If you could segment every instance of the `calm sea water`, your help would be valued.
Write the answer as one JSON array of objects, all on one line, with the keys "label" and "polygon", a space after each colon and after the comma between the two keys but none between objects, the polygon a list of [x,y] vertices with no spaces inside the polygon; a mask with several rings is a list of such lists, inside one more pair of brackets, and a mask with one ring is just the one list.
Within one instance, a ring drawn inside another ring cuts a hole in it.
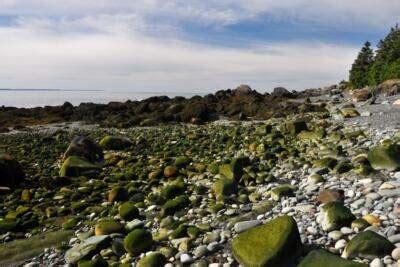
[{"label": "calm sea water", "polygon": [[101,103],[107,103],[111,101],[118,101],[123,102],[129,100],[141,100],[153,96],[166,95],[170,97],[178,96],[191,97],[197,94],[193,93],[177,93],[155,92],[144,92],[122,91],[99,91],[77,90],[62,90],[20,89],[0,89],[0,106],[25,107],[36,107],[49,105],[53,106],[62,104],[67,101],[75,105],[86,102]]}]

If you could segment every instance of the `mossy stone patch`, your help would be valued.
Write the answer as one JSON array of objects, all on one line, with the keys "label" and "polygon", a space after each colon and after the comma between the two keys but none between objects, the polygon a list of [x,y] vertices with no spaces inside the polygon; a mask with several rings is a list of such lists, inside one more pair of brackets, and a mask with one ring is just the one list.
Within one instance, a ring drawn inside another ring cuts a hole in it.
[{"label": "mossy stone patch", "polygon": [[334,169],[334,168],[337,164],[337,159],[330,157],[324,157],[324,158],[317,160],[314,162],[313,166],[319,168],[328,168],[332,170]]},{"label": "mossy stone patch", "polygon": [[284,196],[292,196],[295,189],[295,187],[289,184],[285,184],[274,188],[271,190],[271,196],[273,200],[277,201]]},{"label": "mossy stone patch", "polygon": [[99,143],[99,144],[103,149],[108,150],[123,150],[128,148],[132,146],[133,144],[130,140],[124,137],[114,136],[106,135]]},{"label": "mossy stone patch", "polygon": [[12,231],[16,228],[17,224],[17,221],[13,219],[0,219],[0,234],[3,234],[7,232]]},{"label": "mossy stone patch", "polygon": [[339,202],[335,201],[334,202],[330,202],[324,205],[321,210],[316,220],[321,224],[322,229],[325,231],[331,231],[339,229],[345,226],[350,226],[351,222],[355,220],[356,218],[346,206]]},{"label": "mossy stone patch", "polygon": [[292,217],[286,216],[282,216],[268,222],[264,225],[253,228],[242,233],[233,239],[232,244],[232,251],[235,258],[242,266],[286,266],[286,264],[293,263],[300,254],[302,249],[302,246],[296,222]]},{"label": "mossy stone patch", "polygon": [[133,255],[136,255],[146,251],[150,248],[153,243],[153,239],[152,235],[149,231],[142,229],[135,229],[126,236],[124,240],[124,247],[127,252]]},{"label": "mossy stone patch", "polygon": [[179,168],[181,168],[185,167],[190,163],[190,159],[186,156],[180,156],[176,158],[174,164],[176,166]]},{"label": "mossy stone patch", "polygon": [[371,259],[387,256],[385,255],[390,255],[392,251],[395,247],[391,242],[384,237],[372,231],[368,230],[360,233],[353,237],[346,246],[343,253],[343,257],[347,258],[351,258],[358,257]]},{"label": "mossy stone patch", "polygon": [[189,205],[190,202],[188,197],[186,195],[182,195],[166,202],[162,207],[162,212],[163,216],[169,215],[173,215],[176,212],[184,208]]},{"label": "mossy stone patch", "polygon": [[89,174],[94,173],[100,170],[101,166],[98,164],[92,163],[87,160],[86,159],[75,156],[69,156],[64,162],[60,170],[59,175],[62,177],[66,176],[67,177],[72,177],[83,176]]},{"label": "mossy stone patch", "polygon": [[137,267],[155,267],[164,266],[166,262],[166,259],[164,255],[158,252],[152,252],[140,259],[137,265]]},{"label": "mossy stone patch", "polygon": [[340,257],[323,250],[314,250],[309,253],[300,263],[297,267],[368,267],[368,265],[366,264],[361,263],[348,260],[344,259]]},{"label": "mossy stone patch", "polygon": [[375,147],[370,150],[368,154],[368,159],[371,165],[374,169],[379,170],[385,169],[389,171],[393,171],[398,170],[400,169],[400,145],[396,144],[391,144],[387,145],[384,145]]},{"label": "mossy stone patch", "polygon": [[213,191],[216,197],[217,201],[221,201],[222,202],[228,197],[233,194],[237,193],[237,187],[236,182],[232,179],[224,177],[222,177],[215,181],[213,187]]},{"label": "mossy stone patch", "polygon": [[118,210],[121,217],[123,219],[127,221],[132,220],[138,217],[139,215],[139,211],[137,207],[135,206],[133,202],[129,202],[129,201],[120,205]]},{"label": "mossy stone patch", "polygon": [[114,233],[122,233],[124,228],[123,227],[120,223],[114,220],[108,219],[110,220],[106,220],[98,222],[95,226],[95,235],[108,235]]}]

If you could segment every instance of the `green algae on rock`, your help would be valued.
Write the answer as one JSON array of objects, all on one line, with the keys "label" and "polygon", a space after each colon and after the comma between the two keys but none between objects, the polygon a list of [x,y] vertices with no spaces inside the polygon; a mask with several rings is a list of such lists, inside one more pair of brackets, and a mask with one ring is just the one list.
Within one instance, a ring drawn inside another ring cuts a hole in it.
[{"label": "green algae on rock", "polygon": [[95,226],[95,235],[99,236],[104,235],[109,235],[113,233],[122,233],[124,230],[123,225],[117,221],[110,219],[106,220],[105,220],[98,222]]},{"label": "green algae on rock", "polygon": [[383,145],[375,147],[370,150],[368,154],[368,159],[371,165],[374,169],[379,170],[385,169],[389,171],[394,171],[400,169],[400,145],[396,144],[389,144],[387,145]]},{"label": "green algae on rock", "polygon": [[289,184],[285,184],[274,188],[271,190],[271,196],[273,200],[278,201],[284,196],[292,196],[295,189],[295,187]]},{"label": "green algae on rock", "polygon": [[133,202],[127,201],[129,202],[124,202],[124,203],[120,205],[118,209],[120,217],[125,220],[129,221],[134,219],[138,217],[139,215],[139,211],[137,207],[135,206]]},{"label": "green algae on rock", "polygon": [[348,258],[360,257],[363,258],[373,259],[377,257],[382,257],[388,255],[390,255],[392,251],[395,247],[391,242],[384,237],[377,233],[368,230],[360,233],[353,237],[346,246],[343,252],[343,257]]},{"label": "green algae on rock", "polygon": [[164,266],[166,262],[167,261],[165,256],[162,253],[158,252],[152,252],[141,258],[137,264],[137,267],[155,267]]},{"label": "green algae on rock", "polygon": [[345,207],[342,203],[338,202],[330,202],[321,207],[321,211],[317,217],[317,222],[319,222],[321,226],[324,231],[330,231],[339,229],[344,226],[350,226],[351,222],[355,220],[356,218],[347,207]]},{"label": "green algae on rock", "polygon": [[302,249],[302,245],[296,222],[292,217],[286,216],[282,216],[268,222],[261,226],[256,227],[239,234],[239,235],[232,240],[232,251],[235,258],[239,263],[246,267],[259,266],[283,266],[289,263],[293,263],[300,254]]},{"label": "green algae on rock", "polygon": [[114,136],[106,135],[99,143],[100,147],[104,149],[105,150],[122,150],[130,148],[133,144],[128,138],[118,136]]},{"label": "green algae on rock", "polygon": [[237,187],[236,182],[232,179],[224,177],[221,177],[215,181],[213,185],[213,191],[217,200],[222,202],[228,197],[233,194],[237,193]]},{"label": "green algae on rock", "polygon": [[140,253],[145,252],[151,247],[153,243],[153,239],[152,234],[148,231],[144,229],[135,229],[126,236],[124,240],[124,247],[127,252],[133,255],[136,255]]},{"label": "green algae on rock", "polygon": [[168,200],[162,207],[162,215],[164,216],[168,215],[172,215],[176,212],[184,208],[189,205],[190,202],[188,197],[185,195],[180,195],[182,196],[177,196],[177,197],[171,200]]},{"label": "green algae on rock", "polygon": [[75,156],[69,156],[64,162],[60,170],[59,175],[62,177],[66,176],[67,177],[71,177],[82,176],[90,174],[97,173],[101,168],[100,164],[95,164],[88,161],[86,159]]},{"label": "green algae on rock", "polygon": [[323,250],[313,250],[315,251],[312,251],[299,263],[298,267],[368,267],[368,265],[366,264],[361,263],[347,260],[335,255]]}]

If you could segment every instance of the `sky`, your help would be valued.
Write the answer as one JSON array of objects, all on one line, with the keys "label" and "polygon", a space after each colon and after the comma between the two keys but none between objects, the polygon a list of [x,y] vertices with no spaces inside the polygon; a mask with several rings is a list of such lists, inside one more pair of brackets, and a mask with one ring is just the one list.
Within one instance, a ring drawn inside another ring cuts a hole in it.
[{"label": "sky", "polygon": [[205,93],[235,87],[241,84],[247,84],[261,92],[269,91],[278,86],[296,90],[326,86],[347,78],[349,69],[362,44],[368,40],[374,44],[386,35],[390,28],[400,21],[400,0],[198,0],[8,0],[0,0],[0,88],[25,88],[150,91],[155,92],[192,92]]}]

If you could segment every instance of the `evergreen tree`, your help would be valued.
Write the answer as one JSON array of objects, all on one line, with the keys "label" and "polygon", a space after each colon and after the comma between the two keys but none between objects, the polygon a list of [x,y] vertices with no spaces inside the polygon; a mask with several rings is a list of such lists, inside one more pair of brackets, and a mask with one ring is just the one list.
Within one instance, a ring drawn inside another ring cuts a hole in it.
[{"label": "evergreen tree", "polygon": [[372,49],[371,48],[371,44],[370,42],[366,42],[359,53],[355,61],[352,65],[352,67],[350,71],[350,75],[349,79],[350,83],[353,88],[361,88],[367,85],[368,85],[368,75],[372,66],[374,62],[374,53]]},{"label": "evergreen tree", "polygon": [[389,79],[400,78],[400,29],[398,25],[394,26],[396,27],[391,28],[390,32],[384,39],[379,42],[378,47],[376,54],[375,61],[370,71],[368,79],[368,83],[371,85],[375,85]]}]

